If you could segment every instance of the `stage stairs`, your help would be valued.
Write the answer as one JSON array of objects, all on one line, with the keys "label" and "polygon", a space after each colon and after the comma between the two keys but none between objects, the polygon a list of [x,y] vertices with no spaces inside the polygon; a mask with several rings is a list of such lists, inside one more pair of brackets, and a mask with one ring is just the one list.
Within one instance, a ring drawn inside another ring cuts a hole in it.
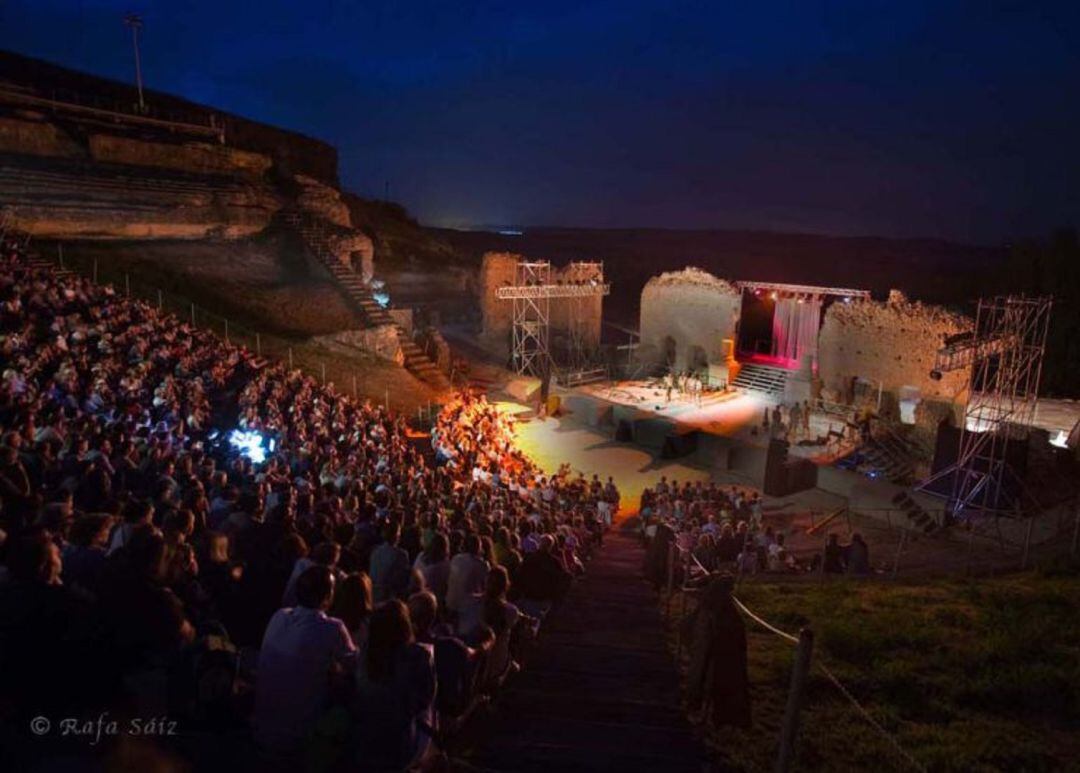
[{"label": "stage stairs", "polygon": [[785,392],[789,371],[785,369],[762,365],[754,363],[745,363],[740,365],[739,372],[731,384],[736,390],[755,392],[780,400]]},{"label": "stage stairs", "polygon": [[865,463],[873,467],[878,474],[892,482],[905,485],[914,481],[914,467],[912,461],[912,452],[902,439],[890,433],[886,433],[874,437],[861,449]]},{"label": "stage stairs", "polygon": [[903,511],[913,527],[929,535],[944,527],[935,516],[929,512],[913,499],[908,491],[902,491],[895,496],[892,501]]},{"label": "stage stairs", "polygon": [[352,303],[359,311],[366,325],[371,326],[393,325],[397,331],[404,358],[404,367],[435,390],[443,391],[451,389],[451,383],[448,377],[424,351],[376,300],[370,289],[356,272],[336,258],[330,248],[331,228],[323,221],[292,209],[281,212],[280,219],[299,234],[307,248],[329,272]]}]

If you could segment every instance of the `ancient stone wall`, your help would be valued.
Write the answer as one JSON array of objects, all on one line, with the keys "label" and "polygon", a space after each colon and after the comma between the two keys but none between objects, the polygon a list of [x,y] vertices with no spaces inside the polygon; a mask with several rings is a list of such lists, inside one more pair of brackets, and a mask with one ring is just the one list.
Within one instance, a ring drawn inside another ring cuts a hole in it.
[{"label": "ancient stone wall", "polygon": [[14,153],[53,157],[78,157],[84,155],[82,147],[70,136],[57,126],[42,120],[23,120],[18,118],[0,117],[0,153]]},{"label": "ancient stone wall", "polygon": [[819,338],[819,372],[823,397],[845,403],[850,396],[852,378],[858,377],[876,385],[879,381],[886,396],[884,403],[887,414],[896,402],[901,387],[914,387],[928,404],[920,409],[918,416],[936,416],[948,410],[931,410],[929,404],[955,404],[966,388],[968,374],[966,370],[947,372],[940,381],[930,377],[936,354],[946,337],[971,328],[971,320],[942,308],[910,301],[894,290],[887,302],[861,301],[832,303],[827,310]]},{"label": "ancient stone wall", "polygon": [[508,356],[510,347],[510,334],[513,316],[513,301],[496,299],[495,292],[498,287],[511,286],[515,281],[516,264],[520,260],[525,260],[524,256],[511,253],[496,253],[490,252],[484,254],[479,276],[479,299],[482,317],[481,341],[487,347]]},{"label": "ancient stone wall", "polygon": [[[482,318],[481,339],[485,346],[508,355],[513,321],[513,300],[499,300],[495,293],[498,287],[511,286],[516,282],[516,264],[529,258],[517,254],[488,252],[483,257],[479,278],[479,296]],[[603,298],[599,296],[585,299],[551,299],[550,304],[550,334],[553,339],[560,336],[565,337],[575,323],[580,327],[585,347],[590,348],[600,345]],[[562,267],[552,267],[550,281],[554,284],[581,283],[601,278],[601,266],[575,262]]]},{"label": "ancient stone wall", "polygon": [[192,142],[180,144],[153,142],[106,134],[95,134],[88,138],[90,155],[96,161],[129,164],[208,174],[243,175],[257,177],[267,173],[273,162],[268,156],[225,146],[199,142]]},{"label": "ancient stone wall", "polygon": [[733,284],[694,267],[688,267],[681,271],[667,272],[649,280],[642,291],[640,321],[641,345],[639,356],[646,362],[665,364],[674,348],[674,368],[682,369],[696,365],[695,359],[703,358],[710,364],[722,363],[725,357],[723,339],[733,339],[741,308],[741,293]]}]

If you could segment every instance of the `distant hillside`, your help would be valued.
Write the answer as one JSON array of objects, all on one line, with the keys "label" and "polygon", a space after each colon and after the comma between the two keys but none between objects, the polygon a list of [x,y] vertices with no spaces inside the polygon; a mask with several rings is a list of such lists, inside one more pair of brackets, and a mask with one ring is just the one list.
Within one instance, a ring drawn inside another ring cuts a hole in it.
[{"label": "distant hillside", "polygon": [[928,302],[963,303],[972,297],[972,278],[1004,263],[1009,252],[1004,248],[988,248],[927,239],[852,238],[748,231],[704,231],[645,229],[612,230],[543,228],[527,230],[520,236],[483,232],[440,230],[433,232],[476,262],[486,250],[513,251],[559,263],[574,259],[604,260],[607,277],[613,282],[612,296],[605,308],[606,317],[635,323],[641,289],[649,278],[663,271],[695,265],[724,278],[863,288],[883,297],[893,287]]},{"label": "distant hillside", "polygon": [[364,198],[351,193],[343,193],[343,200],[349,209],[353,226],[364,232],[374,243],[376,266],[400,268],[411,263],[429,264],[433,267],[449,264],[464,264],[468,258],[444,238],[441,233],[423,227],[398,203]]}]

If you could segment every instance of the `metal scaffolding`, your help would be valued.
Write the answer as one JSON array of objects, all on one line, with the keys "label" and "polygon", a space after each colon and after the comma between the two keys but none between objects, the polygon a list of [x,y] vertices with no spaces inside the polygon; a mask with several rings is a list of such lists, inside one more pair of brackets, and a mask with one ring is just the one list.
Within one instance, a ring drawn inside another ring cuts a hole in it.
[{"label": "metal scaffolding", "polygon": [[[550,348],[551,299],[567,299],[571,305],[568,312],[571,349],[583,343],[584,325],[584,304],[587,299],[610,294],[610,284],[603,282],[602,264],[574,263],[573,267],[599,267],[599,275],[586,280],[555,284],[551,280],[551,266],[549,261],[520,261],[516,264],[514,285],[496,289],[496,298],[513,301],[512,358],[513,369],[520,373],[543,379],[555,369]],[[585,269],[573,268],[570,273],[571,277]]]},{"label": "metal scaffolding", "polygon": [[933,491],[933,484],[950,481],[949,510],[954,518],[966,518],[976,513],[991,515],[1021,515],[1024,490],[1022,475],[1010,465],[1010,446],[1026,440],[1034,419],[1052,302],[1049,297],[999,296],[980,300],[972,334],[946,346],[938,354],[934,372],[970,367],[967,392],[968,397],[956,460],[919,485],[924,490]]}]

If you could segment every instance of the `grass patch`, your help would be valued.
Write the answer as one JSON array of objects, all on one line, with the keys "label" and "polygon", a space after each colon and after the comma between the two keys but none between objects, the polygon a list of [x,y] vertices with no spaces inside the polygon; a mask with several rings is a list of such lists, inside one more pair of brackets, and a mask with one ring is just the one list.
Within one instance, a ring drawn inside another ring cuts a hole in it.
[{"label": "grass patch", "polygon": [[[1039,569],[1034,572],[978,581],[890,582],[754,583],[742,586],[737,595],[758,614],[791,634],[808,625],[815,631],[815,661],[826,663],[867,710],[927,769],[937,771],[1050,770],[1077,769],[1080,752],[1080,577],[1075,572]],[[798,743],[798,770],[902,770],[910,768],[818,672],[811,680]],[[789,679],[793,647],[748,621],[754,726],[750,731],[708,729],[707,736],[724,766],[737,770],[766,770],[772,767]]]}]

